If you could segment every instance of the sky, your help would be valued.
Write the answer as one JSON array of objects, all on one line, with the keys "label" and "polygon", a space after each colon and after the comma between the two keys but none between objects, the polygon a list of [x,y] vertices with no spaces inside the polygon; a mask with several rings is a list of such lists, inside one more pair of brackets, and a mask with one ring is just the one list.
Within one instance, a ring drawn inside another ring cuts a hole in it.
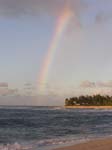
[{"label": "sky", "polygon": [[[112,0],[0,0],[0,105],[64,105],[64,98],[73,96],[98,94],[107,95],[112,95],[112,66],[111,68],[112,60],[111,58],[112,54],[112,41],[111,43],[112,35]],[[48,56],[49,51],[49,58]]]}]

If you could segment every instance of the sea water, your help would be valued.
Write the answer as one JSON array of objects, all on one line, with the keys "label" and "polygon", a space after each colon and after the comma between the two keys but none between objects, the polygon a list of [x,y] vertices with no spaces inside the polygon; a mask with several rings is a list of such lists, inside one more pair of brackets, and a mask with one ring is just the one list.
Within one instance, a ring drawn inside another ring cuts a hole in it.
[{"label": "sea water", "polygon": [[0,150],[20,150],[24,149],[29,150],[51,150],[54,148],[63,146],[68,145],[70,145],[81,142],[96,138],[112,136],[112,110],[108,110],[82,109],[65,109],[62,107],[0,107]]}]

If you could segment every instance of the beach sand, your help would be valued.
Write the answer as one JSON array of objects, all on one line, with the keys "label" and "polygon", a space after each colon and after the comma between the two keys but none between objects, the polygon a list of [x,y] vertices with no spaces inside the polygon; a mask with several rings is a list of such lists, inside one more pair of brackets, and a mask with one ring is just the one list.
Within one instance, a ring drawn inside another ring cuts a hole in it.
[{"label": "beach sand", "polygon": [[84,143],[82,143],[72,146],[65,147],[56,149],[53,150],[112,150],[112,138],[105,138],[107,139],[102,139],[94,140]]},{"label": "beach sand", "polygon": [[112,106],[66,106],[63,108],[70,109],[112,109]]}]

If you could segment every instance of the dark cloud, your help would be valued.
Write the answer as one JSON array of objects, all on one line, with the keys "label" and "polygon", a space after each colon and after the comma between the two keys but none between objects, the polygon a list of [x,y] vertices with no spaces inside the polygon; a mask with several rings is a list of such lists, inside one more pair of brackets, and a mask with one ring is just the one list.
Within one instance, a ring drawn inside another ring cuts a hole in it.
[{"label": "dark cloud", "polygon": [[112,18],[112,1],[110,0],[100,0],[93,2],[94,1],[84,0],[0,0],[0,16],[3,17],[15,17],[15,18],[27,16],[38,16],[46,14],[52,16],[52,15],[56,16],[61,14],[59,13],[65,8],[63,7],[68,7],[68,9],[72,12],[73,16],[71,19],[70,26],[71,24],[70,28],[74,28],[74,24],[78,26],[77,27],[81,26],[82,28],[83,22],[80,18],[82,18],[85,16],[83,15],[88,16],[88,15],[93,18],[95,23],[101,23],[106,21],[111,18]]},{"label": "dark cloud", "polygon": [[58,0],[0,0],[0,15],[3,16],[9,17],[10,16],[14,16],[31,15],[38,15],[44,13],[57,14],[61,9],[62,11],[62,9],[66,3],[71,6],[71,10],[74,2],[74,6],[77,11],[80,6],[80,0],[60,0],[62,1]]},{"label": "dark cloud", "polygon": [[6,88],[8,89],[4,88],[6,89],[2,88],[0,90],[0,95],[3,96],[8,96],[17,94],[18,90],[19,89],[10,89]]},{"label": "dark cloud", "polygon": [[8,89],[8,94],[11,95],[16,94],[18,91],[18,89]]},{"label": "dark cloud", "polygon": [[3,87],[8,88],[8,83],[6,82],[0,82],[0,87]]},{"label": "dark cloud", "polygon": [[106,18],[105,18],[103,14],[99,13],[101,14],[97,14],[96,17],[96,22],[99,23],[103,22]]},{"label": "dark cloud", "polygon": [[111,18],[112,20],[112,12],[110,13],[105,13],[101,12],[103,13],[99,13],[96,15],[95,22],[99,24],[99,23],[103,23],[109,21]]},{"label": "dark cloud", "polygon": [[95,22],[98,23],[102,23],[107,21],[111,19],[112,19],[112,1],[110,0],[105,0],[107,1],[103,0],[99,0],[95,2],[94,2],[91,4],[89,4],[88,9],[90,9],[91,12],[94,12],[95,15],[96,13],[95,18]]}]

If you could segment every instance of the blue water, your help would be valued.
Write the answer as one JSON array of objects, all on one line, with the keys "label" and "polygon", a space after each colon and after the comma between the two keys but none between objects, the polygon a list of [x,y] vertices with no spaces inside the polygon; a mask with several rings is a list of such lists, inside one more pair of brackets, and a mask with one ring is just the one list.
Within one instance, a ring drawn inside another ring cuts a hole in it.
[{"label": "blue water", "polygon": [[103,110],[87,109],[89,110],[81,109],[65,109],[61,107],[0,107],[0,150],[6,150],[6,147],[8,150],[13,149],[18,149],[39,150],[50,150],[54,148],[54,147],[67,145],[76,143],[96,138],[103,137],[111,136],[112,134],[112,110]]}]

